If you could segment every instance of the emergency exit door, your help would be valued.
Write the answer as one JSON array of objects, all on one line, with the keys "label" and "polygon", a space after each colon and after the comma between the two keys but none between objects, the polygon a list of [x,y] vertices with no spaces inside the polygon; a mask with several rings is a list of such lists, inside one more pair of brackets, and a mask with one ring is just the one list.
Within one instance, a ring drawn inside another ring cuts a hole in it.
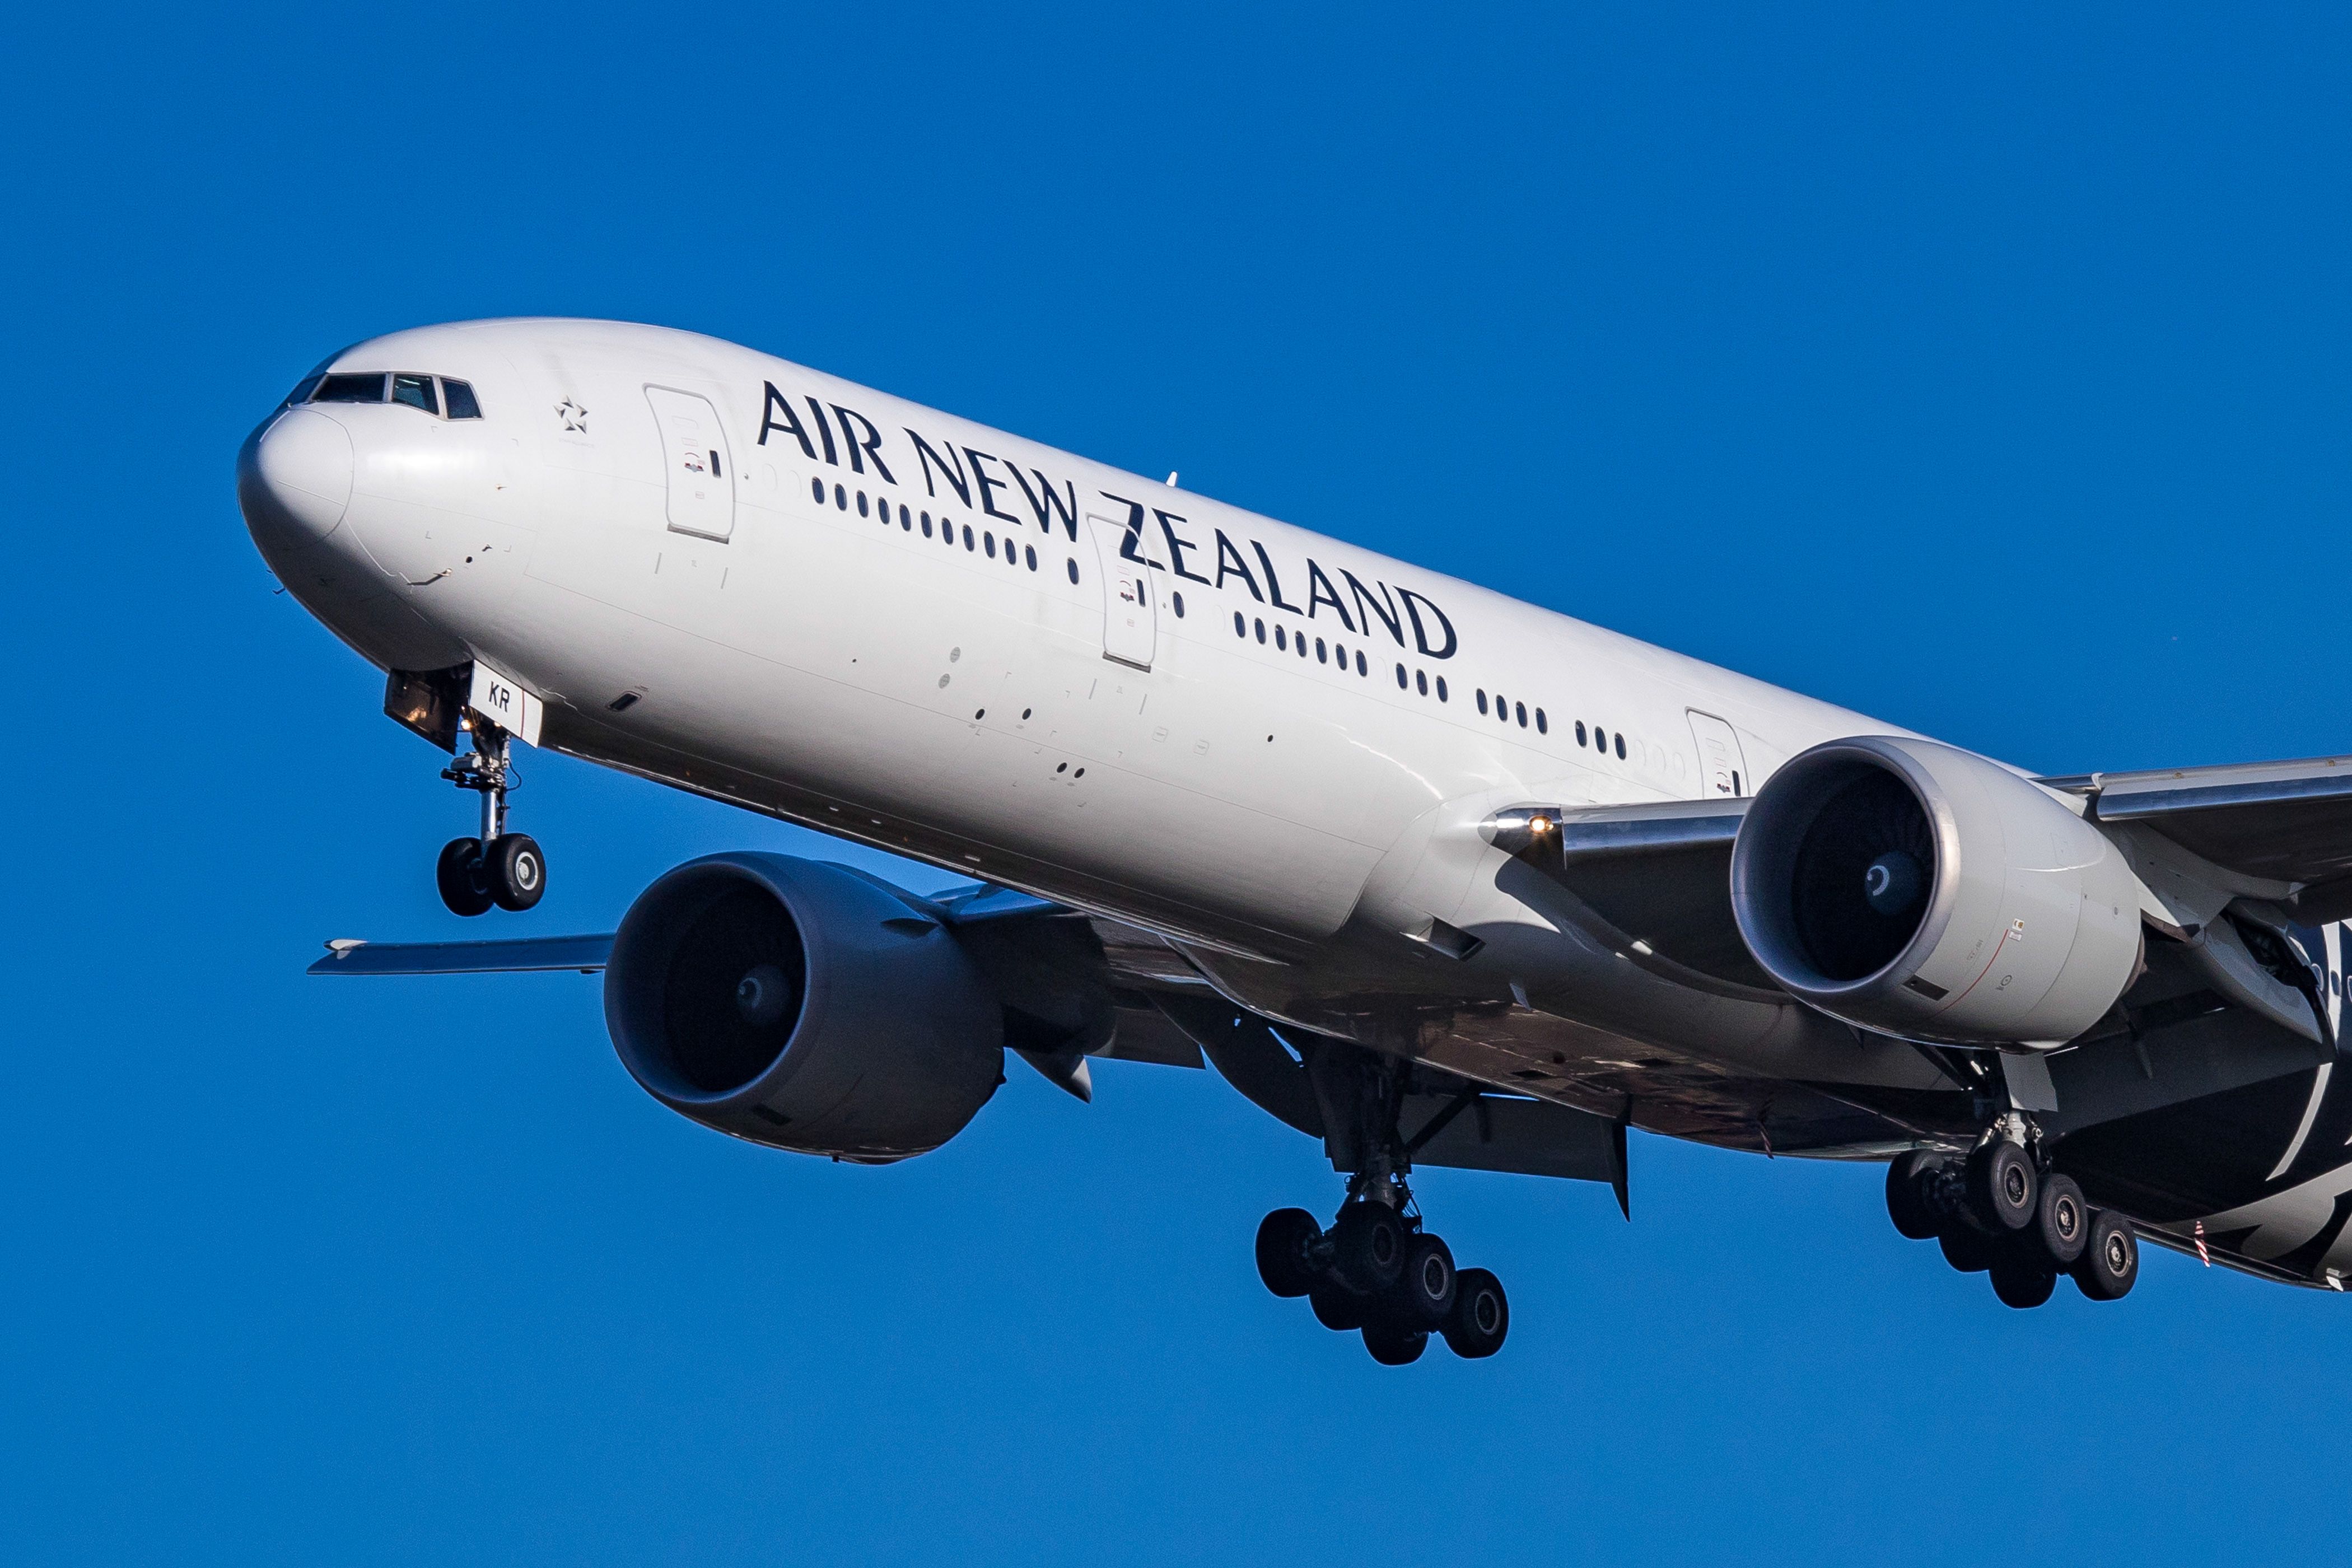
[{"label": "emergency exit door", "polygon": [[730,539],[735,516],[733,465],[719,419],[709,400],[694,394],[648,384],[646,390],[663,444],[666,476],[667,524],[670,531],[721,542]]},{"label": "emergency exit door", "polygon": [[1086,526],[1094,542],[1105,601],[1104,657],[1149,671],[1156,652],[1156,611],[1149,568],[1139,547],[1131,559],[1125,552],[1129,533],[1125,520],[1088,514]]},{"label": "emergency exit door", "polygon": [[1742,751],[1734,727],[1720,718],[1696,710],[1685,710],[1699,752],[1701,795],[1741,796],[1753,793],[1753,781],[1747,773]]}]

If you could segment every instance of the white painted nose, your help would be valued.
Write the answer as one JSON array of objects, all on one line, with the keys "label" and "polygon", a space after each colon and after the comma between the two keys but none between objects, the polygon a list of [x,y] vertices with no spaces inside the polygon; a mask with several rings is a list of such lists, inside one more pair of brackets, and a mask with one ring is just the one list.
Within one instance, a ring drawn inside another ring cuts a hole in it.
[{"label": "white painted nose", "polygon": [[352,445],[342,425],[310,409],[296,408],[285,413],[249,439],[240,458],[238,478],[241,510],[258,540],[295,548],[324,539],[341,521],[351,497],[354,468]]}]

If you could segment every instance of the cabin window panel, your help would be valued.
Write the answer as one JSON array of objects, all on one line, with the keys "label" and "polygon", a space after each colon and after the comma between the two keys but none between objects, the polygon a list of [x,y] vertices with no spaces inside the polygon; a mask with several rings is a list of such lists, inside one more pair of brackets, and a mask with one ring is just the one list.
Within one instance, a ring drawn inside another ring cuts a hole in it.
[{"label": "cabin window panel", "polygon": [[1423,670],[1415,670],[1414,677],[1418,694],[1426,697],[1430,690],[1427,674]]},{"label": "cabin window panel", "polygon": [[1396,681],[1401,690],[1408,688],[1409,679],[1406,668],[1400,662],[1395,667]]},{"label": "cabin window panel", "polygon": [[1477,689],[1475,695],[1475,706],[1479,714],[1484,715],[1488,711],[1488,705],[1487,697],[1483,689]]},{"label": "cabin window panel", "polygon": [[1435,690],[1438,699],[1442,703],[1449,700],[1447,684],[1444,677],[1440,676],[1434,680]]},{"label": "cabin window panel", "polygon": [[318,403],[381,403],[385,401],[386,375],[380,373],[370,374],[340,374],[326,375],[311,400]]},{"label": "cabin window panel", "polygon": [[1354,656],[1356,671],[1360,677],[1368,677],[1369,669],[1367,658],[1363,651],[1359,649]]},{"label": "cabin window panel", "polygon": [[393,376],[391,401],[437,416],[439,412],[438,402],[432,377],[428,375],[400,374]]},{"label": "cabin window panel", "polygon": [[1621,731],[1614,736],[1614,752],[1619,760],[1625,760],[1627,754],[1625,738]]},{"label": "cabin window panel", "polygon": [[1539,733],[1549,734],[1548,720],[1545,710],[1539,706],[1535,711],[1536,726]]}]

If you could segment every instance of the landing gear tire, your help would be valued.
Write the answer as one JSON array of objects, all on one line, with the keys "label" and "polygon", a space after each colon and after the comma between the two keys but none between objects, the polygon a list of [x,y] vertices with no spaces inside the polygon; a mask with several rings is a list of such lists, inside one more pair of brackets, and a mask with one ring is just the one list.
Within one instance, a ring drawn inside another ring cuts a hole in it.
[{"label": "landing gear tire", "polygon": [[1366,1326],[1367,1300],[1342,1288],[1319,1284],[1309,1292],[1310,1306],[1316,1319],[1326,1328],[1339,1332],[1352,1331]]},{"label": "landing gear tire", "polygon": [[1333,1226],[1334,1262],[1342,1278],[1361,1295],[1384,1296],[1396,1285],[1403,1270],[1407,1235],[1401,1215],[1382,1203],[1360,1200],[1344,1206]]},{"label": "landing gear tire", "polygon": [[1307,1248],[1322,1237],[1321,1227],[1311,1214],[1302,1209],[1289,1208],[1268,1213],[1259,1226],[1255,1245],[1255,1258],[1260,1278],[1270,1292],[1277,1298],[1291,1299],[1310,1294],[1315,1283],[1315,1272],[1307,1256]]},{"label": "landing gear tire", "polygon": [[1983,1272],[1991,1267],[1996,1245],[1993,1239],[1964,1224],[1955,1223],[1948,1226],[1937,1235],[1939,1245],[1948,1264],[1963,1274]]},{"label": "landing gear tire", "polygon": [[2021,1146],[2004,1138],[1997,1138],[1977,1150],[1969,1162],[1969,1189],[1972,1205],[1987,1228],[2000,1232],[2015,1232],[2026,1228],[2034,1219],[2039,1184],[2032,1160]]},{"label": "landing gear tire", "polygon": [[2128,1220],[2109,1212],[2100,1211],[2092,1215],[2084,1249],[2069,1270],[2084,1296],[2095,1300],[2116,1300],[2128,1293],[2136,1281],[2138,1266],[2138,1252],[2136,1235]]},{"label": "landing gear tire", "polygon": [[2047,1302],[2054,1290],[2059,1271],[2024,1247],[2012,1245],[2012,1248],[1993,1261],[1989,1272],[1994,1293],[2004,1304],[2015,1309],[2031,1309]]},{"label": "landing gear tire", "polygon": [[1454,1306],[1442,1330],[1446,1342],[1457,1356],[1466,1359],[1481,1359],[1494,1355],[1502,1346],[1508,1331],[1509,1308],[1500,1281],[1490,1271],[1475,1268],[1461,1270],[1456,1279]]},{"label": "landing gear tire", "polygon": [[486,913],[496,901],[484,868],[481,840],[466,837],[448,842],[440,852],[436,868],[436,885],[445,906],[458,916],[472,917]]},{"label": "landing gear tire", "polygon": [[517,912],[527,910],[539,903],[546,886],[546,868],[543,854],[534,839],[525,834],[505,835],[491,840],[483,858],[484,876],[494,901],[501,909]]},{"label": "landing gear tire", "polygon": [[1374,1361],[1383,1365],[1403,1365],[1417,1361],[1424,1352],[1430,1335],[1425,1330],[1408,1327],[1389,1321],[1364,1324],[1361,1333],[1367,1350]]},{"label": "landing gear tire", "polygon": [[1923,1181],[1936,1167],[1936,1158],[1924,1151],[1911,1151],[1897,1157],[1888,1167],[1886,1184],[1886,1201],[1890,1217],[1898,1233],[1910,1240],[1933,1239],[1940,1229],[1937,1216],[1928,1208]]},{"label": "landing gear tire", "polygon": [[1450,1249],[1439,1237],[1424,1232],[1408,1237],[1403,1250],[1403,1266],[1397,1283],[1389,1295],[1390,1315],[1401,1323],[1423,1331],[1442,1328],[1454,1309],[1458,1279]]},{"label": "landing gear tire", "polygon": [[2091,1213],[2077,1183],[2063,1174],[2054,1174],[2044,1179],[2031,1235],[2056,1269],[2062,1272],[2070,1268],[2083,1255],[2090,1233]]}]

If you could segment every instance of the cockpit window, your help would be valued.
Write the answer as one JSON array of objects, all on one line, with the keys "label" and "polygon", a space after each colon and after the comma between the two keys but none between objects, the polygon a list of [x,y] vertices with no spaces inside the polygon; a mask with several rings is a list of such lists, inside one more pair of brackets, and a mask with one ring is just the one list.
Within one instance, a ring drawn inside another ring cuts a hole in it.
[{"label": "cockpit window", "polygon": [[396,374],[392,378],[392,401],[418,408],[429,414],[438,415],[439,411],[432,376],[420,374]]},{"label": "cockpit window", "polygon": [[446,404],[446,416],[451,419],[479,419],[482,416],[470,384],[464,381],[445,380],[441,383]]},{"label": "cockpit window", "polygon": [[284,405],[290,406],[301,404],[309,400],[324,379],[324,375],[313,374],[301,381],[287,397]]},{"label": "cockpit window", "polygon": [[311,400],[321,403],[381,403],[385,401],[385,375],[382,374],[328,374],[320,384]]}]

